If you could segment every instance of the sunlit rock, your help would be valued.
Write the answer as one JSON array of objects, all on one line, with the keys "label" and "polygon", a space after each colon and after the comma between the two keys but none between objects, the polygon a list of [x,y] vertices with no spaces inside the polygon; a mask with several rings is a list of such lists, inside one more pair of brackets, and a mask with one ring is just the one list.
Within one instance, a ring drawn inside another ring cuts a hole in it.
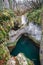
[{"label": "sunlit rock", "polygon": [[23,53],[19,53],[16,57],[13,57],[8,60],[7,65],[34,65],[34,63],[29,59],[27,59]]}]

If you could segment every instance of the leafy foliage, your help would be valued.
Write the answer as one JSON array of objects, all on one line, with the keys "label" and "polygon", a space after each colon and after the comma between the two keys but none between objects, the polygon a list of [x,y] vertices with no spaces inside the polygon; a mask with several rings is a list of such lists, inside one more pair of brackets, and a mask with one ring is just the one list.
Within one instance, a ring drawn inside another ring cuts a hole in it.
[{"label": "leafy foliage", "polygon": [[28,12],[27,16],[29,21],[33,21],[37,23],[38,24],[42,23],[41,22],[41,12],[43,12],[43,0],[35,0],[37,1],[32,0],[32,5],[31,3],[32,8],[32,11],[30,12]]},{"label": "leafy foliage", "polygon": [[[13,16],[14,17],[15,17],[14,12],[10,10],[2,10],[4,11],[0,11],[0,42],[2,42],[6,39],[8,39],[8,33],[12,27]],[[11,20],[12,18],[12,22]]]},{"label": "leafy foliage", "polygon": [[[3,64],[1,65],[6,65],[6,63],[10,58],[11,57],[8,49],[4,44],[0,44],[0,62],[1,62],[0,65],[2,62],[3,61]],[[1,61],[1,60],[2,60],[2,61]]]},{"label": "leafy foliage", "polygon": [[0,11],[0,21],[6,21],[11,19],[11,17],[15,17],[14,12],[11,10],[2,10],[4,11]]},{"label": "leafy foliage", "polygon": [[38,8],[40,9],[35,9],[31,12],[28,12],[27,17],[29,21],[33,21],[37,23],[38,24],[42,23],[41,22],[41,13],[43,10],[43,8]]}]

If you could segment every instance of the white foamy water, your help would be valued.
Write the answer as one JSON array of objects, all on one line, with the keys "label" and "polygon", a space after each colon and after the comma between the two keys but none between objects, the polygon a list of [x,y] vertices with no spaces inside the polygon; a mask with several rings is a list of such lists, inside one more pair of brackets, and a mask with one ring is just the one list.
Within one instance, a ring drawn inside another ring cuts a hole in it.
[{"label": "white foamy water", "polygon": [[25,29],[26,33],[27,33],[37,40],[40,41],[41,39],[41,32],[42,34],[40,26],[36,25],[31,22],[29,24]]},{"label": "white foamy water", "polygon": [[21,18],[22,24],[24,24],[24,26],[27,22],[26,16],[24,15],[22,15]]}]

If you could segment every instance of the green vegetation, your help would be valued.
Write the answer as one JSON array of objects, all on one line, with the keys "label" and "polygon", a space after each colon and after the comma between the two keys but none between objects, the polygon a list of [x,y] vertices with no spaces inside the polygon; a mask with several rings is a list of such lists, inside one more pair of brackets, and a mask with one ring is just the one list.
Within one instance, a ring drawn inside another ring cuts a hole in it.
[{"label": "green vegetation", "polygon": [[43,0],[36,0],[36,2],[32,1],[32,11],[30,12],[28,12],[27,16],[29,21],[32,21],[37,23],[38,24],[42,23],[41,22],[41,14],[43,11]]},{"label": "green vegetation", "polygon": [[11,19],[11,16],[12,18],[15,17],[14,12],[12,10],[8,10],[6,9],[2,11],[0,11],[0,21],[6,21]]},{"label": "green vegetation", "polygon": [[8,49],[7,48],[4,44],[0,44],[0,59],[1,61],[2,59],[1,64],[3,60],[3,65],[6,65],[6,63],[10,58],[11,57]]},{"label": "green vegetation", "polygon": [[4,40],[9,38],[8,33],[13,26],[13,23],[11,23],[15,21],[13,20],[15,16],[13,11],[11,10],[2,10],[4,11],[0,11],[0,43],[4,41],[6,41]]},{"label": "green vegetation", "polygon": [[38,24],[42,23],[41,22],[41,13],[43,10],[43,6],[42,8],[36,9],[35,8],[32,12],[28,12],[27,16],[29,21],[33,21],[37,23]]}]

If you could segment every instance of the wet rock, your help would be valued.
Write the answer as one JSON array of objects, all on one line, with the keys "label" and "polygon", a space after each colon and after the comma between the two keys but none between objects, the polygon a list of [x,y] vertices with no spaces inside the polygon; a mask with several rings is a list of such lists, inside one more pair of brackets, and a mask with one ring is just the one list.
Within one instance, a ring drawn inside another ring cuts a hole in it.
[{"label": "wet rock", "polygon": [[39,41],[41,40],[41,35],[42,31],[41,33],[41,27],[36,24],[33,24],[32,22],[30,23],[29,24],[25,29],[26,33],[28,33],[28,35],[30,35],[34,38]]},{"label": "wet rock", "polygon": [[15,57],[10,58],[10,60],[8,60],[7,65],[34,65],[34,63],[29,59],[27,59],[23,53],[20,53]]}]

